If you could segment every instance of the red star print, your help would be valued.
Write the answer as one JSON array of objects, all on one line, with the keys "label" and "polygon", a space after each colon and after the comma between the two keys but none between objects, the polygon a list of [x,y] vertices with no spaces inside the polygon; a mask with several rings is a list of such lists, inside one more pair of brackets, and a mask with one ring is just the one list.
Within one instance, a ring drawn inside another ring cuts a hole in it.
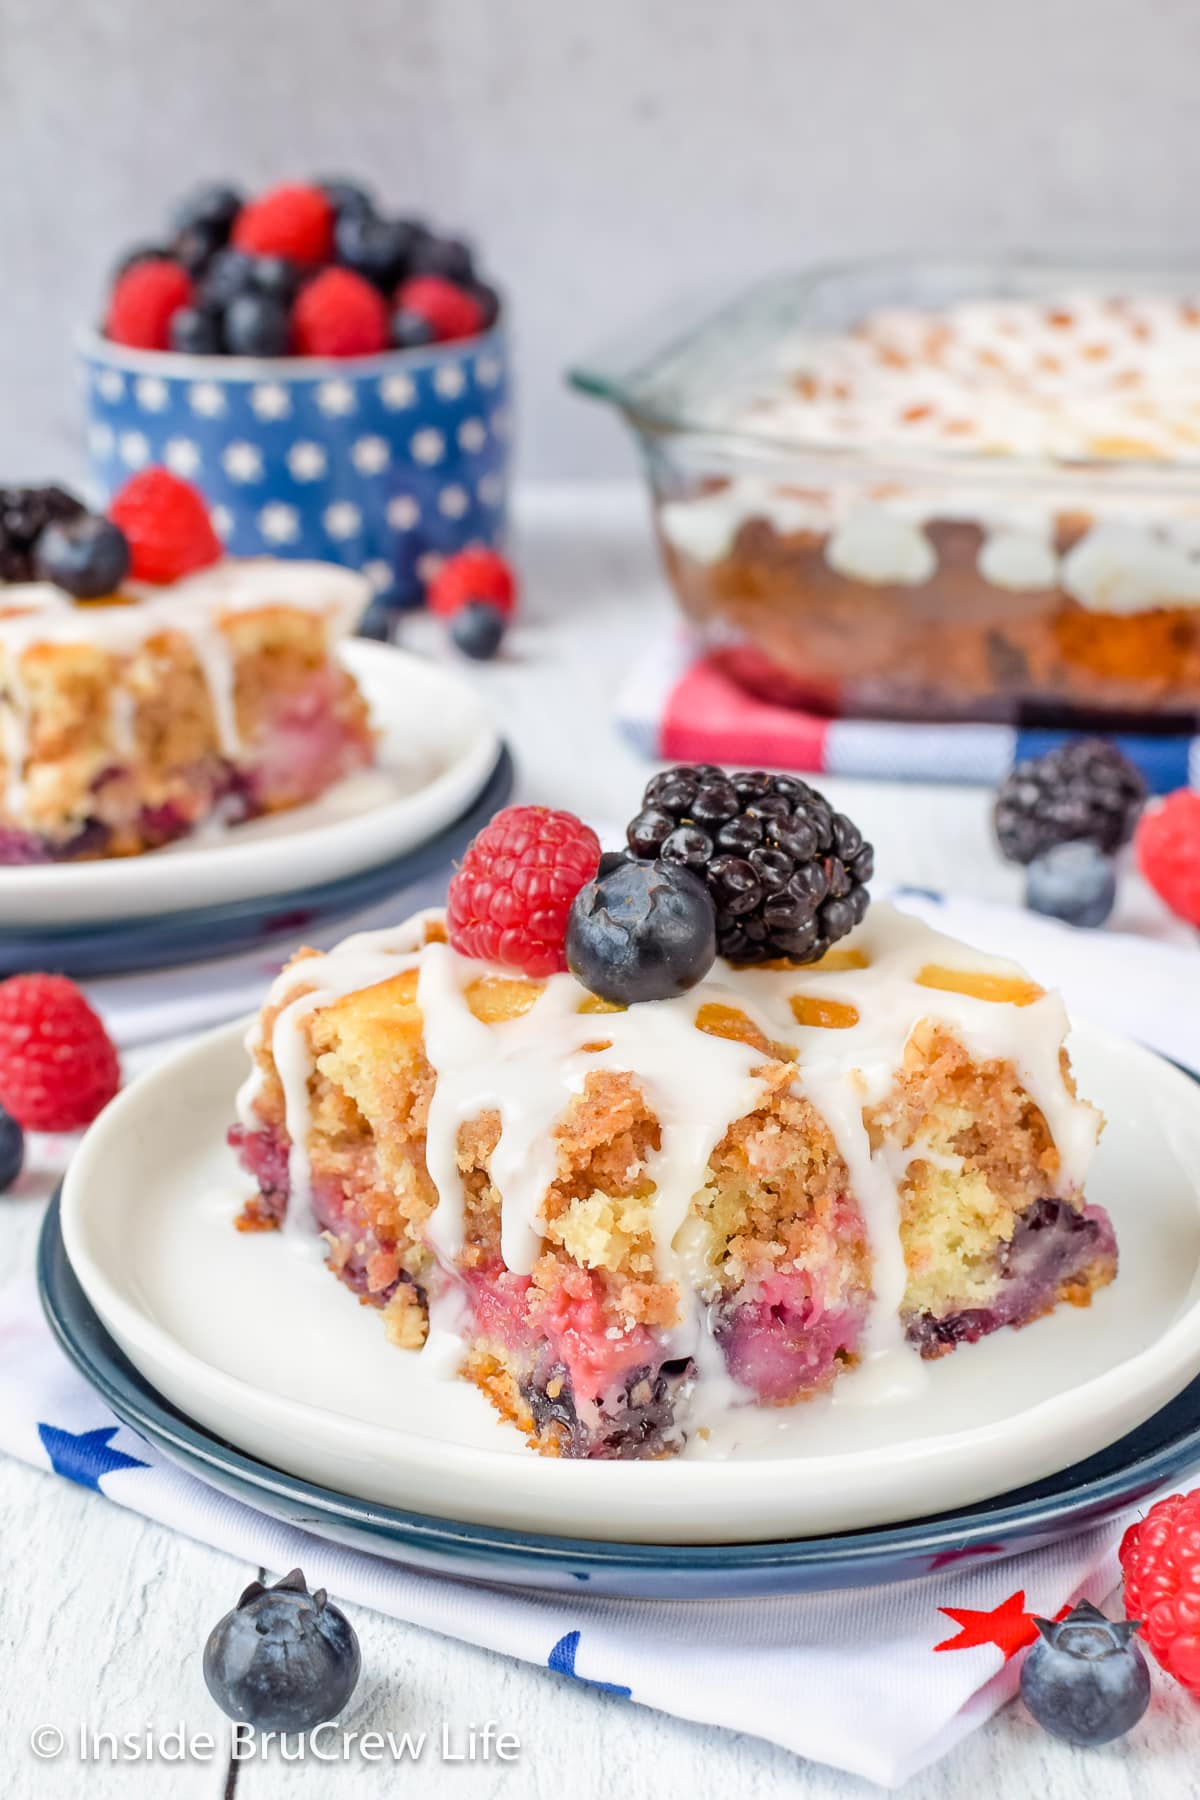
[{"label": "red star print", "polygon": [[[1033,1615],[1026,1611],[1024,1590],[1018,1590],[991,1611],[946,1607],[938,1609],[960,1627],[958,1634],[935,1645],[934,1651],[961,1650],[987,1645],[995,1646],[1001,1650],[1006,1661],[1036,1640],[1038,1634]],[[1055,1617],[1062,1618],[1071,1610],[1068,1604]]]}]

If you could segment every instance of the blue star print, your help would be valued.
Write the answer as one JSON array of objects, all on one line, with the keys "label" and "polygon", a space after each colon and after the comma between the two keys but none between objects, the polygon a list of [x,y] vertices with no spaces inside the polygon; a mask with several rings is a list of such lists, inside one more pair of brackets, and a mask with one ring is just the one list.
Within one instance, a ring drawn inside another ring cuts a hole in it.
[{"label": "blue star print", "polygon": [[55,1473],[100,1493],[99,1477],[114,1471],[131,1468],[145,1468],[149,1466],[113,1447],[110,1442],[118,1429],[116,1425],[75,1435],[39,1422],[38,1433]]},{"label": "blue star print", "polygon": [[628,1698],[632,1690],[627,1686],[591,1679],[577,1674],[575,1664],[581,1634],[579,1629],[566,1634],[557,1641],[550,1651],[546,1666],[554,1671],[567,1676],[583,1685],[587,1685]]}]

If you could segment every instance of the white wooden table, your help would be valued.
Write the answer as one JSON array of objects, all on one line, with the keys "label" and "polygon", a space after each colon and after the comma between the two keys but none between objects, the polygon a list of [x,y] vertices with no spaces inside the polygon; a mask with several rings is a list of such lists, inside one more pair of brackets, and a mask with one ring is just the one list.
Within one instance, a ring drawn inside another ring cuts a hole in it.
[{"label": "white wooden table", "polygon": [[[156,1800],[273,1797],[416,1790],[431,1798],[645,1796],[688,1795],[693,1800],[804,1794],[827,1800],[878,1791],[745,1736],[684,1724],[528,1666],[355,1609],[365,1673],[345,1723],[359,1729],[455,1731],[491,1719],[522,1742],[518,1762],[470,1765],[425,1758],[416,1770],[355,1761],[323,1766],[244,1761],[233,1778],[225,1760],[80,1766],[74,1754],[39,1763],[28,1744],[36,1725],[54,1724],[71,1733],[81,1719],[108,1730],[220,1730],[220,1718],[202,1686],[201,1653],[206,1632],[256,1571],[138,1518],[67,1482],[0,1457],[0,1795],[96,1800],[141,1793]],[[523,554],[529,594],[507,658],[479,673],[518,757],[520,797],[568,807],[600,822],[619,822],[634,809],[647,768],[611,731],[611,704],[623,670],[666,602],[636,498],[602,494],[537,496],[526,506]],[[1197,1793],[1200,1709],[1157,1680],[1154,1705],[1134,1735],[1117,1746],[1085,1756],[1049,1739],[1011,1706],[905,1790],[926,1800],[984,1794],[991,1800],[1169,1799]],[[1015,900],[1019,883],[991,849],[986,796],[977,790],[842,781],[821,783],[873,839],[884,879]],[[0,1200],[0,1277],[33,1254],[39,1210],[18,1200]],[[421,648],[436,642],[426,620],[409,637]]]}]

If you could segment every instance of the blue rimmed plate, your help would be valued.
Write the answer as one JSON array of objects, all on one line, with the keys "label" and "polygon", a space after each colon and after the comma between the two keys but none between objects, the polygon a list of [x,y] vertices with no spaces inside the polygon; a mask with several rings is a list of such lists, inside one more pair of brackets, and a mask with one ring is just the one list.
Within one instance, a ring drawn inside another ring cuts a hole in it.
[{"label": "blue rimmed plate", "polygon": [[170,1460],[216,1490],[317,1535],[427,1572],[521,1587],[578,1592],[581,1583],[606,1594],[652,1598],[716,1598],[862,1587],[918,1578],[967,1557],[998,1560],[1094,1527],[1200,1463],[1200,1380],[1194,1382],[1146,1422],[1097,1454],[1047,1478],[972,1506],[898,1525],[780,1542],[670,1545],[613,1542],[544,1535],[431,1516],[360,1500],[281,1471],[230,1445],[177,1410],[133,1367],[104,1328],[73,1272],[65,1250],[57,1195],[47,1213],[39,1246],[38,1277],[43,1308],[62,1349],[118,1416]]},{"label": "blue rimmed plate", "polygon": [[367,868],[279,892],[198,906],[148,917],[121,917],[93,923],[0,928],[0,975],[46,968],[83,978],[162,968],[232,955],[309,935],[387,899],[448,868],[476,832],[506,803],[513,787],[514,767],[510,752],[502,745],[487,764],[482,783],[463,811],[419,845]]}]

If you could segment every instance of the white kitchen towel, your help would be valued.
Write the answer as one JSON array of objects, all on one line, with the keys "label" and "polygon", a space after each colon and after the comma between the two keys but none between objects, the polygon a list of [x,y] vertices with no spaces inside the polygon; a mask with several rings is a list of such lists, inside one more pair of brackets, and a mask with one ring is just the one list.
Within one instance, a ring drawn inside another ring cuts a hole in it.
[{"label": "white kitchen towel", "polygon": [[[0,1448],[205,1542],[276,1572],[297,1565],[339,1599],[539,1664],[559,1675],[677,1715],[760,1735],[804,1755],[892,1787],[945,1752],[1015,1691],[1021,1651],[1033,1639],[1032,1614],[1054,1615],[1081,1595],[1103,1604],[1118,1580],[1116,1554],[1125,1518],[1023,1556],[996,1561],[977,1555],[947,1556],[943,1567],[915,1582],[819,1595],[705,1602],[638,1601],[514,1592],[414,1573],[367,1554],[333,1546],[216,1493],[165,1460],[115,1417],[62,1357],[40,1315],[28,1266],[0,1294]],[[1200,1013],[1189,1002],[1200,966],[1195,949],[1075,932],[999,908],[918,895],[907,902],[944,928],[1017,954],[1039,978],[1064,986],[1071,1005],[1200,1069]],[[32,1139],[29,1168],[8,1204],[37,1204],[71,1150],[67,1140]],[[158,1053],[144,1050],[128,1060],[143,1066]]]}]

